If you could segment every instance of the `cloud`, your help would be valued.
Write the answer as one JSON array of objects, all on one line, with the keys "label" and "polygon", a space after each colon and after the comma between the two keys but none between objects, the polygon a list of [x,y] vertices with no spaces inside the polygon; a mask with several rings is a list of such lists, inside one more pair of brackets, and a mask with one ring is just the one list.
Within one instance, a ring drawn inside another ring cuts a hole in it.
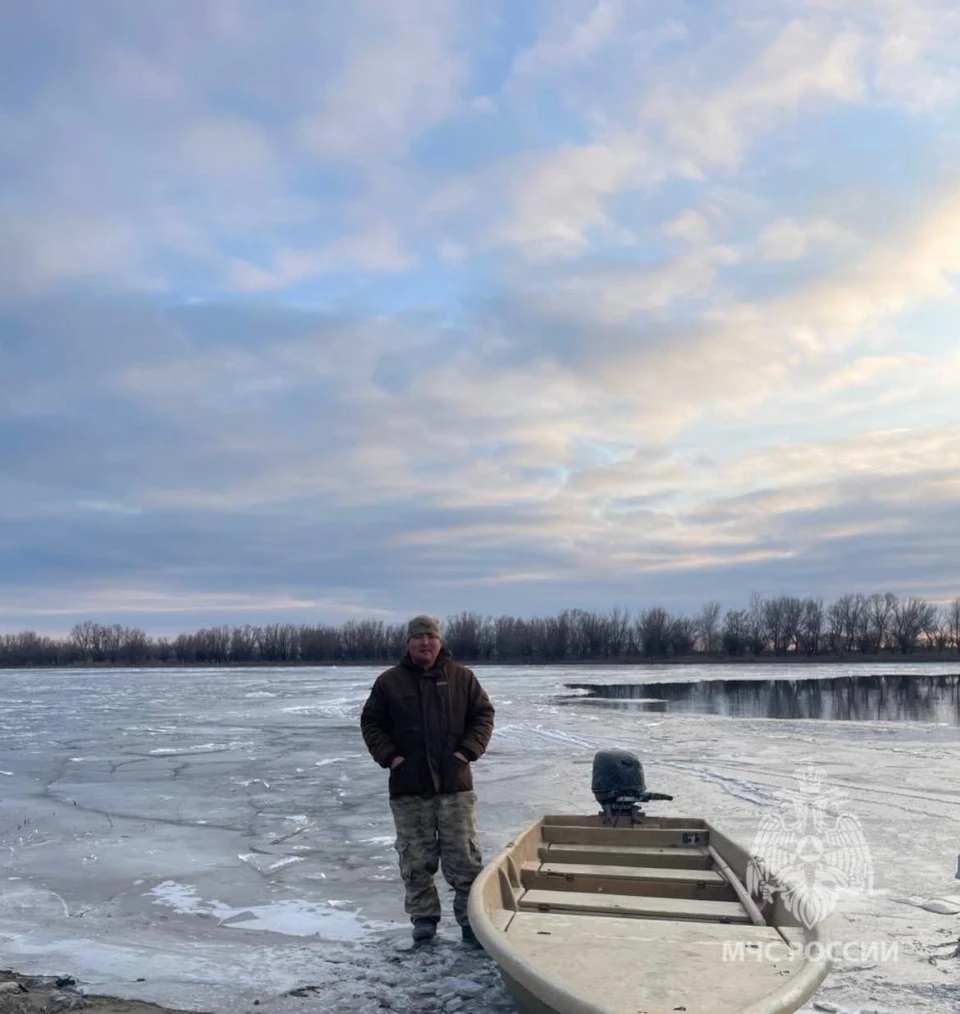
[{"label": "cloud", "polygon": [[606,143],[579,147],[567,147],[547,154],[518,159],[510,171],[511,185],[510,213],[494,232],[494,239],[501,243],[515,246],[532,259],[568,257],[584,253],[589,247],[588,233],[595,228],[612,228],[612,223],[603,200],[625,188],[642,160],[632,139],[626,137],[621,144]]},{"label": "cloud", "polygon": [[599,0],[588,4],[586,10],[577,10],[572,18],[563,18],[560,24],[553,26],[530,47],[518,54],[511,69],[511,78],[537,77],[562,71],[572,64],[580,63],[596,55],[610,39],[620,24],[625,5],[619,0]]},{"label": "cloud", "polygon": [[708,97],[676,85],[661,85],[642,106],[643,120],[656,127],[680,169],[697,174],[705,172],[710,165],[734,167],[743,159],[747,145],[759,132],[817,102],[852,102],[864,97],[865,85],[861,59],[862,41],[856,32],[827,33],[814,23],[797,20],[788,22],[745,70]]},{"label": "cloud", "polygon": [[540,294],[540,304],[558,316],[575,313],[589,305],[594,320],[605,323],[617,323],[665,310],[680,301],[693,302],[716,292],[718,272],[724,267],[736,264],[740,258],[736,250],[725,246],[701,244],[694,250],[652,267],[624,267],[572,272],[569,277],[555,278]]},{"label": "cloud", "polygon": [[247,261],[237,260],[230,265],[229,278],[230,287],[236,291],[257,292],[284,289],[304,279],[332,272],[364,271],[369,272],[402,273],[414,266],[416,260],[403,249],[402,241],[397,231],[387,225],[378,225],[358,234],[341,237],[316,250],[280,249],[273,254],[273,262],[270,268],[264,269]]},{"label": "cloud", "polygon": [[766,227],[759,238],[758,246],[761,258],[770,261],[789,261],[798,260],[808,255],[812,249],[823,246],[848,246],[858,241],[855,234],[828,220],[820,219],[802,222],[787,218],[779,218]]},{"label": "cloud", "polygon": [[317,112],[303,117],[297,129],[302,142],[318,158],[367,162],[373,158],[395,158],[405,153],[419,134],[457,109],[466,75],[465,60],[456,50],[457,4],[433,0],[401,1],[385,5],[362,5],[355,9],[358,16],[339,73],[325,90]]},{"label": "cloud", "polygon": [[866,476],[887,490],[885,495],[899,499],[914,496],[899,483],[892,486],[885,483],[888,478],[910,476],[960,491],[960,427],[911,430],[876,431],[830,442],[777,447],[776,451],[746,456],[729,469],[730,478],[735,482],[755,481],[768,485],[778,485],[785,481],[800,489],[828,480],[839,480],[852,475]]},{"label": "cloud", "polygon": [[[10,209],[0,233],[0,295],[33,294],[44,291],[50,283],[76,279],[111,278],[125,270],[140,252],[137,231],[123,219],[112,221],[96,214],[49,214],[38,210],[27,214]],[[150,287],[150,278],[140,278],[144,287]]]},{"label": "cloud", "polygon": [[[819,387],[822,392],[838,391],[882,382],[886,384],[901,382],[904,377],[916,378],[919,371],[927,375],[922,378],[928,382],[935,378],[929,375],[934,370],[942,376],[943,370],[949,368],[949,362],[940,362],[915,353],[909,353],[904,355],[870,356],[863,356],[831,372]],[[898,393],[903,388],[897,383]]]},{"label": "cloud", "polygon": [[180,151],[186,171],[221,179],[237,176],[251,175],[260,178],[276,170],[275,156],[268,135],[256,125],[237,117],[210,117],[197,119],[188,124],[181,134]]},{"label": "cloud", "polygon": [[[211,3],[184,22],[168,7],[141,4],[131,10],[102,6],[75,36],[41,4],[24,16],[21,30],[37,35],[36,65],[48,68],[48,85],[41,90],[8,37],[6,58],[33,87],[7,109],[0,133],[0,151],[9,167],[0,232],[0,265],[8,294],[30,294],[83,283],[109,288],[178,290],[188,276],[199,292],[234,286],[259,291],[293,286],[332,270],[398,272],[415,264],[392,210],[406,202],[382,171],[384,157],[400,158],[424,131],[459,108],[465,64],[457,49],[462,16],[456,4],[359,5],[346,12],[296,2],[272,13]],[[316,166],[316,158],[365,163],[375,177],[368,181]]]},{"label": "cloud", "polygon": [[[950,0],[930,0],[926,3],[905,5],[889,0],[873,0],[867,7],[876,20],[879,42],[875,63],[875,87],[886,99],[913,111],[927,113],[947,108],[960,94],[960,74],[954,56],[960,37],[960,13]],[[862,16],[864,7],[855,12]]]},{"label": "cloud", "polygon": [[866,88],[861,56],[862,40],[854,31],[831,34],[813,22],[791,21],[753,57],[748,67],[727,81],[703,83],[696,90],[678,80],[650,84],[639,100],[636,113],[616,118],[608,127],[603,122],[590,144],[562,146],[521,157],[502,168],[510,197],[507,214],[493,235],[496,241],[517,247],[522,254],[535,260],[581,255],[590,245],[592,231],[619,232],[607,208],[610,198],[624,191],[651,190],[674,178],[701,180],[712,168],[733,169],[742,161],[750,144],[762,133],[812,107],[827,102],[851,103],[863,98]]},{"label": "cloud", "polygon": [[711,228],[708,218],[701,212],[691,209],[686,209],[664,225],[663,230],[665,235],[672,238],[680,239],[692,244],[702,244],[710,238]]},{"label": "cloud", "polygon": [[[268,424],[274,403],[298,404],[309,399],[311,382],[336,383],[336,395],[327,406],[343,446],[311,469],[271,461],[269,479],[249,477],[219,493],[210,502],[277,502],[312,490],[354,503],[411,497],[446,506],[547,500],[576,464],[576,447],[585,439],[631,447],[673,439],[706,417],[738,419],[745,411],[759,411],[791,374],[791,398],[812,397],[903,368],[917,360],[863,356],[859,364],[822,372],[840,350],[856,341],[865,327],[937,292],[937,281],[952,263],[950,247],[940,247],[935,222],[950,230],[949,194],[913,232],[869,253],[837,279],[814,281],[764,302],[728,303],[704,314],[696,326],[685,330],[661,323],[659,339],[611,320],[601,295],[610,300],[619,292],[631,294],[630,314],[651,314],[677,297],[674,291],[644,288],[638,278],[598,275],[593,291],[571,289],[567,305],[539,302],[541,317],[500,318],[523,352],[509,368],[488,322],[477,320],[469,343],[431,351],[422,325],[409,327],[399,318],[384,320],[377,330],[340,323],[342,335],[282,342],[232,358],[223,354],[129,377],[136,392],[174,409],[185,397],[195,409],[209,402],[215,411],[224,398],[229,412],[263,411]],[[384,387],[382,365],[403,346],[414,369]],[[905,258],[927,269],[901,275],[899,291],[891,287],[886,265]],[[550,342],[526,345],[539,326],[549,335],[555,321],[566,320],[568,343],[554,330]],[[290,446],[291,454],[316,438],[316,429],[307,429]],[[593,313],[575,325],[574,306],[591,305]],[[497,446],[496,462],[482,449]]]},{"label": "cloud", "polygon": [[114,617],[136,627],[144,622],[161,636],[172,636],[184,630],[226,621],[240,624],[251,622],[309,622],[319,613],[343,621],[358,618],[377,618],[395,622],[401,616],[390,611],[332,596],[300,597],[284,593],[233,593],[227,590],[190,594],[175,586],[166,592],[157,588],[120,585],[113,587],[100,585],[92,588],[44,588],[33,591],[25,597],[0,595],[0,621],[15,624],[26,619],[35,630],[37,625],[56,634],[64,634],[73,623],[89,618],[103,621],[103,617]]}]

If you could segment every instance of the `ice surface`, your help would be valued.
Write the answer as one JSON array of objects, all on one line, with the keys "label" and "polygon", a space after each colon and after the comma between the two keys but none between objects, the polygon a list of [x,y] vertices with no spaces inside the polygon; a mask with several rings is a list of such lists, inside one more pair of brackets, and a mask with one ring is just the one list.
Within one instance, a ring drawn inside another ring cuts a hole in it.
[{"label": "ice surface", "polygon": [[[257,1000],[267,1013],[303,1010],[303,996],[313,996],[327,1011],[435,1010],[445,981],[480,983],[484,998],[462,985],[471,1010],[491,1014],[508,1006],[486,958],[458,948],[446,890],[440,946],[427,952],[409,952],[384,772],[367,757],[357,719],[377,669],[286,669],[0,672],[0,964],[35,974],[73,974],[90,989],[194,1010],[241,1011]],[[955,867],[960,842],[960,730],[932,724],[792,721],[609,711],[566,701],[565,682],[621,682],[790,676],[793,669],[749,665],[720,667],[548,668],[480,667],[477,671],[499,710],[490,752],[475,766],[481,835],[488,857],[541,812],[595,812],[589,779],[594,750],[615,745],[641,754],[649,787],[676,796],[662,811],[706,816],[749,847],[760,821],[806,760],[820,765],[861,823],[875,871],[875,894],[845,901],[836,929],[846,940],[897,944],[899,959],[871,963],[846,954],[815,999],[844,1010],[956,1012],[960,959],[951,957],[960,933]],[[803,666],[803,678],[865,671],[863,667]],[[869,665],[867,672],[902,672],[904,667]],[[957,671],[923,665],[919,673]],[[279,845],[270,840],[300,830]]]}]

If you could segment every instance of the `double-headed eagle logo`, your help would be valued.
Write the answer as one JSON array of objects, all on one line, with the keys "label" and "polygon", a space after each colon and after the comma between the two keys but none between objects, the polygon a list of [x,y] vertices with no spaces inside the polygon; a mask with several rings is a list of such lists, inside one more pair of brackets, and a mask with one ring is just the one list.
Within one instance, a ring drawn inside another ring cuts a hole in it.
[{"label": "double-headed eagle logo", "polygon": [[751,893],[771,902],[778,893],[787,909],[809,929],[826,919],[833,911],[841,892],[871,892],[873,885],[873,867],[859,819],[844,810],[845,795],[840,789],[827,785],[823,770],[806,764],[793,773],[798,789],[777,792],[778,808],[763,817],[752,846],[745,887]]}]

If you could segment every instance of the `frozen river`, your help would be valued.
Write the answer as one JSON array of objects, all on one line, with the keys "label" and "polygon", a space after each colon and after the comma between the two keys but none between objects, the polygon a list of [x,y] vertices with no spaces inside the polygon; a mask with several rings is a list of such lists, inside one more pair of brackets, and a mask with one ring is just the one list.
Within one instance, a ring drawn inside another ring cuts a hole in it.
[{"label": "frozen river", "polygon": [[[409,952],[384,774],[367,756],[358,729],[359,710],[378,668],[224,669],[0,672],[0,965],[37,974],[73,974],[89,990],[208,1012],[295,1011],[439,1010],[438,982],[474,982],[486,990],[468,1009],[485,1013],[510,1009],[484,958],[457,947],[448,901],[440,946],[427,952]],[[749,665],[687,668],[476,668],[498,711],[490,751],[475,767],[482,841],[488,856],[543,812],[596,812],[589,785],[594,751],[611,745],[640,753],[650,787],[676,797],[663,811],[706,816],[746,844],[801,764],[816,763],[861,822],[875,872],[875,892],[846,902],[836,921],[844,939],[895,942],[898,958],[877,963],[842,960],[814,1000],[822,1010],[953,1013],[960,1009],[960,958],[948,956],[960,936],[960,882],[954,878],[960,846],[960,729],[947,723],[789,720],[646,712],[570,702],[565,684],[787,677],[784,668]],[[960,666],[874,666],[803,666],[803,678],[886,673],[951,674]],[[308,829],[277,846],[271,839],[309,824]]]}]

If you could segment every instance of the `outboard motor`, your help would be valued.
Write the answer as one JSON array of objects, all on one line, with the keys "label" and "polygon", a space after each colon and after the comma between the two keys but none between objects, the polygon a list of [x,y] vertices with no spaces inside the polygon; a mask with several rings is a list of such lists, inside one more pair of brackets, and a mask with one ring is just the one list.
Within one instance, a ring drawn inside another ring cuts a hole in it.
[{"label": "outboard motor", "polygon": [[639,804],[655,800],[672,800],[673,796],[647,791],[641,763],[636,755],[622,750],[605,750],[596,752],[593,763],[592,792],[602,808],[605,823],[615,823],[625,816],[632,822],[640,822],[645,816]]}]

